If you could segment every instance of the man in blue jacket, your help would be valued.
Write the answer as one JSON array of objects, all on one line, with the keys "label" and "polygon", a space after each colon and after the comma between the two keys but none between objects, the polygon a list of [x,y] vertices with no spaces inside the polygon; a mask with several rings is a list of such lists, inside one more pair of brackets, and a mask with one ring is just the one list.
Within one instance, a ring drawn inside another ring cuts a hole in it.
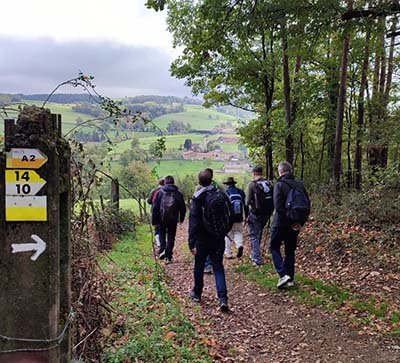
[{"label": "man in blue jacket", "polygon": [[233,211],[233,225],[231,230],[225,239],[225,256],[229,259],[233,258],[232,251],[232,244],[234,243],[237,249],[237,253],[236,257],[241,258],[243,254],[243,227],[244,215],[246,219],[248,216],[248,208],[245,204],[245,194],[243,190],[236,187],[237,182],[235,181],[233,177],[228,177],[226,181],[222,183],[228,186],[226,192],[230,199]]},{"label": "man in blue jacket", "polygon": [[225,245],[224,234],[218,237],[205,227],[204,210],[207,208],[206,203],[207,196],[211,193],[220,193],[228,210],[228,219],[231,212],[230,207],[230,202],[226,194],[217,189],[212,184],[212,178],[209,172],[205,170],[200,172],[198,177],[201,188],[194,195],[191,202],[189,221],[189,249],[195,257],[194,272],[194,287],[189,296],[193,301],[200,302],[204,284],[204,267],[207,256],[210,256],[213,268],[217,293],[220,309],[223,312],[229,311],[227,291],[223,261],[223,257]]},{"label": "man in blue jacket", "polygon": [[170,263],[172,260],[177,227],[178,222],[182,224],[185,218],[186,208],[183,195],[174,184],[174,179],[171,175],[164,178],[165,185],[158,193],[153,203],[152,216],[152,226],[158,226],[159,237],[160,241],[160,252],[159,259],[165,259],[166,263]]}]

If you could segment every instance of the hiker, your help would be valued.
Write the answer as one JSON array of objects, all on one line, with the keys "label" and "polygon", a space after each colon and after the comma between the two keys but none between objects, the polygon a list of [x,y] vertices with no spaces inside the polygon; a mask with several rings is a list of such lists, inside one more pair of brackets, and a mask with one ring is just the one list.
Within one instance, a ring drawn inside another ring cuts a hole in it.
[{"label": "hiker", "polygon": [[[152,189],[147,199],[147,203],[151,205],[153,209],[153,204],[156,197],[159,192],[164,185],[165,185],[164,178],[160,178],[158,181],[158,185],[156,188]],[[154,229],[154,233],[156,246],[159,251],[160,248],[159,227],[157,224]],[[158,253],[160,252],[158,251],[157,251]]]},{"label": "hiker", "polygon": [[[277,287],[281,288],[294,285],[295,264],[295,253],[299,231],[301,227],[307,221],[310,211],[310,201],[306,190],[302,182],[295,180],[292,171],[292,165],[285,161],[279,164],[278,169],[279,177],[275,185],[273,198],[276,211],[274,217],[271,231],[270,250],[275,268],[279,276]],[[280,251],[282,242],[284,243],[285,251],[285,258],[283,259]]]},{"label": "hiker", "polygon": [[244,214],[246,219],[248,215],[248,209],[245,203],[245,194],[243,190],[234,186],[238,183],[234,179],[234,177],[228,177],[226,181],[222,183],[228,186],[226,192],[230,199],[233,211],[233,225],[231,230],[225,239],[225,256],[229,259],[233,259],[232,250],[232,244],[234,243],[237,249],[237,253],[236,257],[241,258],[243,254],[243,223],[244,219],[243,216]]},{"label": "hiker", "polygon": [[[207,256],[204,269],[204,273],[207,274],[212,274],[213,272],[211,260],[209,256]],[[209,168],[205,168],[204,171],[209,172],[210,175],[212,180],[211,184],[216,188],[218,189],[220,188],[218,184],[213,178],[213,169]],[[202,188],[202,187],[199,183],[196,187],[195,192],[196,192]]]},{"label": "hiker", "polygon": [[248,223],[249,235],[252,250],[251,255],[251,260],[255,266],[261,266],[264,262],[261,251],[261,242],[264,228],[272,213],[274,208],[273,201],[273,187],[271,183],[262,177],[262,167],[258,166],[253,168],[253,180],[248,185],[246,195],[246,205],[249,209],[248,218],[244,221]]},{"label": "hiker", "polygon": [[160,244],[159,259],[165,259],[166,263],[170,263],[172,260],[177,226],[178,222],[182,224],[185,218],[186,208],[183,195],[174,184],[174,178],[171,176],[165,176],[165,185],[159,192],[154,200],[152,214],[152,224],[155,226],[159,226],[159,234]]},{"label": "hiker", "polygon": [[193,301],[200,302],[203,289],[204,279],[204,267],[207,256],[209,256],[212,263],[218,299],[219,299],[219,307],[222,312],[228,311],[228,299],[223,260],[225,244],[224,238],[231,228],[233,223],[231,217],[232,213],[230,200],[224,192],[212,185],[212,177],[208,170],[204,170],[199,173],[198,177],[201,188],[193,196],[191,202],[189,221],[189,249],[195,257],[194,268],[194,286],[189,295]]}]

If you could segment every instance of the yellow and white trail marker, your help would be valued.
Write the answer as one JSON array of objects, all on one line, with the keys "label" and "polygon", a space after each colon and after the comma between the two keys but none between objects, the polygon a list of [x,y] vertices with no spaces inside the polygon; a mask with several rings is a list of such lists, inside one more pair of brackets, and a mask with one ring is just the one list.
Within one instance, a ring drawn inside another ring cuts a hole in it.
[{"label": "yellow and white trail marker", "polygon": [[6,221],[47,221],[47,196],[6,196]]},{"label": "yellow and white trail marker", "polygon": [[38,169],[46,163],[48,159],[47,156],[37,149],[15,148],[11,148],[10,152],[7,153],[6,166],[8,168],[19,168],[34,169]]},{"label": "yellow and white trail marker", "polygon": [[6,195],[18,196],[20,195],[33,196],[37,194],[40,190],[46,183],[46,181],[40,177],[36,171],[32,170],[19,169],[17,170],[6,170],[5,173]]}]

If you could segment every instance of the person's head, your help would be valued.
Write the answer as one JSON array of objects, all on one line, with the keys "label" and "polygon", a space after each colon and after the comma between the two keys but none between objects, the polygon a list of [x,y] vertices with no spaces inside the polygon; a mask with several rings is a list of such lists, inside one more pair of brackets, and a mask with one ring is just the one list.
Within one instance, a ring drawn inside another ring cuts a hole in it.
[{"label": "person's head", "polygon": [[173,176],[168,175],[168,177],[167,175],[164,179],[165,185],[172,184],[174,184],[174,180]]},{"label": "person's head", "polygon": [[164,178],[160,178],[158,181],[158,183],[160,186],[164,186],[165,184],[165,179]]},{"label": "person's head", "polygon": [[211,185],[212,179],[212,177],[210,173],[206,168],[205,170],[201,171],[198,175],[199,184],[203,187],[207,187],[207,186]]},{"label": "person's head", "polygon": [[252,170],[253,174],[255,177],[259,176],[263,176],[262,175],[263,170],[261,166],[255,166]]},{"label": "person's head", "polygon": [[289,162],[285,161],[281,162],[280,162],[278,166],[278,172],[279,176],[281,176],[285,174],[291,174],[292,172],[292,166]]},{"label": "person's head", "polygon": [[208,171],[210,173],[211,177],[212,180],[213,178],[213,169],[210,168],[206,168],[205,171]]}]

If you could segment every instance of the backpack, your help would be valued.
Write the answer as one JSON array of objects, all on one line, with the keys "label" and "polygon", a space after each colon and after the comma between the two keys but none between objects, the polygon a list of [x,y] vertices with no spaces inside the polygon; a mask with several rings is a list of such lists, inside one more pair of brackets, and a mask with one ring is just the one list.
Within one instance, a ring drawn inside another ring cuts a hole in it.
[{"label": "backpack", "polygon": [[270,216],[274,210],[273,195],[273,188],[269,181],[265,180],[259,180],[254,182],[256,187],[255,196],[255,203],[254,207],[256,215]]},{"label": "backpack", "polygon": [[233,191],[230,193],[228,188],[227,193],[231,202],[233,212],[233,216],[234,222],[239,222],[243,220],[243,216],[244,202],[241,194],[237,192]]},{"label": "backpack", "polygon": [[220,189],[214,189],[207,192],[203,208],[203,220],[205,228],[209,233],[218,238],[223,238],[230,230],[232,225],[231,222],[231,212],[228,199]]},{"label": "backpack", "polygon": [[175,191],[168,191],[160,190],[161,195],[160,208],[160,219],[163,225],[167,225],[177,223],[178,219],[178,207],[175,196]]},{"label": "backpack", "polygon": [[286,213],[286,217],[295,224],[298,223],[304,225],[308,219],[310,212],[311,208],[311,204],[303,185],[297,182],[291,182],[280,180],[290,186],[290,190],[287,195],[285,203]]}]

